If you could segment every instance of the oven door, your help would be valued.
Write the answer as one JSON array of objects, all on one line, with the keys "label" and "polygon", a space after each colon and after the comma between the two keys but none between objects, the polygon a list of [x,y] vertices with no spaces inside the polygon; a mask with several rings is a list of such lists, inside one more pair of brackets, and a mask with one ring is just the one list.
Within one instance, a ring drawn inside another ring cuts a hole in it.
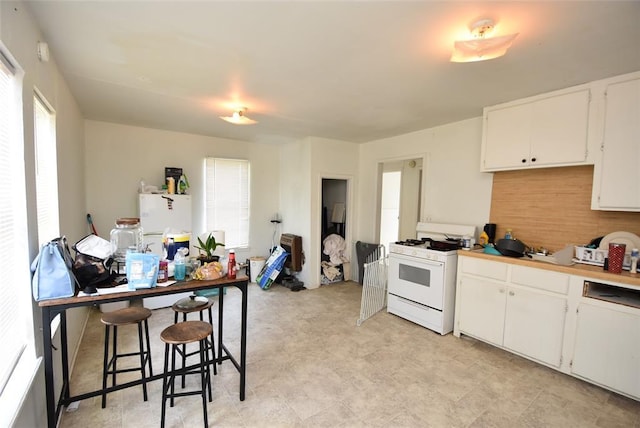
[{"label": "oven door", "polygon": [[388,291],[389,293],[439,310],[443,310],[443,299],[444,263],[415,257],[391,253],[389,256]]}]

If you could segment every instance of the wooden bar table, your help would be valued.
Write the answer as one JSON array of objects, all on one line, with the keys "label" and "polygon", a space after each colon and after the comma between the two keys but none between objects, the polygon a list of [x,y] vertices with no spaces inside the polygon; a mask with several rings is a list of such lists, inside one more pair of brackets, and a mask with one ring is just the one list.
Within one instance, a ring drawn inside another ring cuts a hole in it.
[{"label": "wooden bar table", "polygon": [[[96,295],[78,296],[67,298],[47,300],[39,302],[42,313],[43,339],[43,345],[45,372],[46,404],[48,427],[55,428],[62,406],[68,405],[73,402],[100,395],[105,391],[109,392],[142,384],[141,379],[110,387],[78,395],[72,397],[69,387],[69,368],[67,340],[66,309],[85,306],[94,306],[106,303],[128,301],[135,299],[195,291],[207,289],[218,289],[219,306],[218,311],[218,354],[214,363],[220,364],[225,360],[230,360],[239,372],[240,376],[239,399],[244,402],[245,396],[246,368],[247,300],[249,278],[244,275],[238,275],[236,279],[221,278],[216,280],[195,280],[180,282],[167,286]],[[241,324],[240,357],[238,361],[223,343],[223,316],[224,294],[223,287],[238,287],[242,294],[241,307]],[[51,322],[58,315],[60,315],[61,355],[63,384],[60,395],[56,401],[54,387],[54,379]],[[163,373],[148,377],[148,381],[162,379]]]}]

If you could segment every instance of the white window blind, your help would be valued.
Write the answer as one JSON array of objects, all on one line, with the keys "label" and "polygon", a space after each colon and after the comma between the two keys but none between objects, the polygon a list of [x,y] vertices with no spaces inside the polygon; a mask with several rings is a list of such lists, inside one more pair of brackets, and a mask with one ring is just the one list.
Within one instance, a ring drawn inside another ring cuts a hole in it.
[{"label": "white window blind", "polygon": [[0,416],[0,425],[5,426],[6,419],[12,417],[12,408],[7,406],[21,397],[16,392],[25,381],[24,373],[20,369],[35,361],[30,283],[29,258],[27,239],[24,152],[22,125],[21,79],[17,77],[11,64],[0,52],[0,166],[4,179],[0,181],[0,232],[5,250],[0,258],[0,272],[2,272],[2,286],[0,286],[0,341],[2,348],[0,355],[0,406],[3,410]]},{"label": "white window blind", "polygon": [[250,194],[249,185],[250,165],[248,160],[210,158],[205,158],[206,226],[208,231],[221,230],[225,232],[225,249],[240,248],[247,248],[249,244],[249,224],[250,214],[249,206]]},{"label": "white window blind", "polygon": [[56,135],[55,120],[55,115],[42,96],[36,92],[34,96],[34,133],[36,157],[36,182],[38,237],[41,245],[59,236],[58,184],[57,175]]}]

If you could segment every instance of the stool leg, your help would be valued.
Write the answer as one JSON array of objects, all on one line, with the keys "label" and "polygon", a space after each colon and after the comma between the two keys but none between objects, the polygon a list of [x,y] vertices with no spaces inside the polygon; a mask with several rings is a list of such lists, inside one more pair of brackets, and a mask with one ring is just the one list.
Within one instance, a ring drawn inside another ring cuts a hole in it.
[{"label": "stool leg", "polygon": [[215,354],[215,344],[213,324],[213,320],[211,307],[209,307],[208,310],[209,322],[212,326],[212,331],[210,340],[212,357],[211,364],[213,365],[213,369],[214,375],[217,375],[216,352]]},{"label": "stool leg", "polygon": [[[186,344],[182,344],[182,368],[186,367]],[[187,376],[183,373],[182,375],[181,386],[184,390],[185,386],[185,376]],[[187,322],[187,313],[183,313],[183,322]]]},{"label": "stool leg", "polygon": [[139,344],[139,348],[140,366],[142,381],[143,397],[144,401],[148,400],[146,381],[146,375],[145,370],[146,360],[144,351],[144,347],[142,327],[142,322],[138,322],[137,324]]},{"label": "stool leg", "polygon": [[[105,325],[105,335],[104,350],[103,371],[102,388],[104,392],[107,386],[107,381],[109,361],[109,337],[110,329],[109,325]],[[102,408],[104,409],[106,406],[106,394],[107,393],[103,392],[102,397]]]},{"label": "stool leg", "polygon": [[208,427],[207,400],[206,396],[207,386],[209,382],[209,372],[206,355],[208,352],[206,348],[205,339],[199,341],[200,354],[201,370],[200,369],[201,377],[202,401],[203,406],[204,424],[205,427]]},{"label": "stool leg", "polygon": [[164,369],[163,375],[162,398],[161,423],[161,428],[164,428],[165,421],[166,407],[167,394],[169,386],[168,382],[168,378],[169,372],[168,374],[169,358],[169,346],[168,342],[165,346]]},{"label": "stool leg", "polygon": [[171,377],[170,379],[171,383],[171,387],[170,385],[171,390],[170,407],[174,407],[175,385],[175,375],[176,371],[175,367],[176,351],[177,350],[179,345],[171,345],[171,354],[172,352],[171,361]]},{"label": "stool leg", "polygon": [[113,355],[112,359],[113,363],[112,366],[113,370],[112,375],[112,386],[116,386],[117,361],[118,356],[117,351],[117,329],[118,329],[117,325],[113,325],[113,338],[112,336],[113,343]]},{"label": "stool leg", "polygon": [[146,357],[148,361],[149,367],[149,376],[153,376],[152,362],[150,345],[149,334],[148,325],[148,321],[146,318],[144,321],[145,330],[146,342],[147,346],[146,347]]}]

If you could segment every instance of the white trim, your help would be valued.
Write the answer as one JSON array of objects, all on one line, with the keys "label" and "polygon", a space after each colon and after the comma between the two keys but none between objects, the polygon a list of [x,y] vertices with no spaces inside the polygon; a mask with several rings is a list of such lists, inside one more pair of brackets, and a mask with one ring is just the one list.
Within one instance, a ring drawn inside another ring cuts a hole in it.
[{"label": "white trim", "polygon": [[42,358],[28,357],[24,354],[29,354],[34,355],[34,351],[28,347],[25,351],[7,385],[4,392],[0,398],[0,426],[5,427],[13,426],[24,405],[30,389],[34,384],[35,379],[42,364]]}]

